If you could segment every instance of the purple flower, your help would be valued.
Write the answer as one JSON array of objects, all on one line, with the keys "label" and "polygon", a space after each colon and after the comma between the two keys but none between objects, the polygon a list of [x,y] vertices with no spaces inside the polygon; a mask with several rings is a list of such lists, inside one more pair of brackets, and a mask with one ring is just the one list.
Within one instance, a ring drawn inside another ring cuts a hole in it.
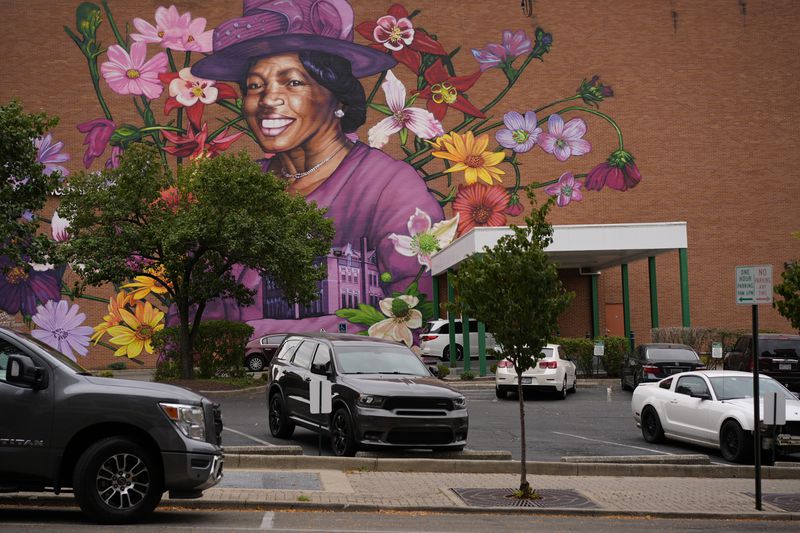
[{"label": "purple flower", "polygon": [[488,43],[484,49],[472,49],[472,54],[478,62],[480,70],[483,71],[496,67],[503,67],[508,66],[518,57],[530,53],[532,49],[532,43],[523,30],[518,30],[514,32],[507,30],[503,32],[502,44]]},{"label": "purple flower", "polygon": [[68,154],[60,152],[64,146],[63,142],[52,143],[52,135],[49,133],[43,137],[37,138],[34,142],[38,152],[36,159],[37,163],[44,165],[43,173],[48,176],[56,171],[60,172],[62,176],[66,176],[70,173],[66,168],[59,164],[67,161],[71,158]]},{"label": "purple flower", "polygon": [[61,277],[55,269],[40,271],[34,269],[26,270],[23,266],[11,264],[7,257],[3,256],[0,260],[0,309],[13,315],[20,311],[25,316],[32,316],[36,311],[37,302],[43,302],[60,298],[60,289]]},{"label": "purple flower", "polygon": [[31,330],[31,335],[67,356],[74,361],[76,360],[73,350],[83,357],[87,354],[90,337],[94,330],[91,326],[81,326],[87,316],[83,313],[79,313],[79,305],[69,305],[66,300],[51,300],[37,307],[37,314],[32,317],[33,322],[41,329]]},{"label": "purple flower", "polygon": [[549,186],[545,188],[545,192],[551,196],[557,196],[557,206],[564,207],[569,204],[571,200],[578,201],[582,201],[582,194],[581,190],[582,186],[581,182],[577,181],[571,172],[566,172],[560,176],[557,183]]},{"label": "purple flower", "polygon": [[553,153],[559,161],[565,161],[571,156],[583,155],[591,151],[591,147],[590,143],[582,138],[586,131],[586,124],[582,119],[578,118],[573,119],[565,124],[561,116],[557,114],[552,114],[548,120],[548,131],[539,135],[538,143],[542,149],[549,153]]},{"label": "purple flower", "polygon": [[542,132],[541,128],[537,127],[537,119],[534,111],[527,111],[524,116],[515,111],[510,111],[504,115],[503,120],[506,128],[498,131],[495,137],[502,147],[509,148],[518,153],[524,153],[529,151],[533,148]]},{"label": "purple flower", "polygon": [[598,165],[589,172],[585,180],[586,189],[599,191],[606,185],[610,188],[621,191],[624,191],[637,185],[641,180],[641,175],[634,161],[634,157],[630,153],[623,149],[619,149],[611,154],[606,161]]},{"label": "purple flower", "polygon": [[110,169],[114,168],[118,168],[120,163],[120,157],[123,152],[122,148],[118,146],[113,146],[112,148],[110,157],[107,160],[105,164],[105,168]]},{"label": "purple flower", "polygon": [[88,146],[83,157],[83,161],[85,168],[89,168],[95,159],[103,154],[116,127],[113,121],[107,119],[100,118],[78,124],[77,129],[82,133],[87,134],[83,144]]}]

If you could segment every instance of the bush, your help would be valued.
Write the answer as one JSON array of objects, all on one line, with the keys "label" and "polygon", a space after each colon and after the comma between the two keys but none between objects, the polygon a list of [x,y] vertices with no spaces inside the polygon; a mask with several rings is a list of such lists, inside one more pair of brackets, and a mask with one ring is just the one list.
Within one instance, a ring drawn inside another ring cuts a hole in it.
[{"label": "bush", "polygon": [[496,374],[497,370],[497,363],[495,363],[491,365],[490,370],[492,374]]},{"label": "bush", "polygon": [[[194,343],[193,365],[197,368],[197,377],[205,379],[217,377],[241,377],[245,375],[244,358],[246,345],[253,333],[253,327],[243,323],[226,321],[207,321],[200,323]],[[155,377],[158,381],[180,377],[180,357],[178,339],[178,328],[165,328],[153,336],[153,344],[158,357]]]},{"label": "bush", "polygon": [[460,374],[460,379],[464,381],[469,381],[474,380],[475,376],[475,374],[471,371],[465,371]]},{"label": "bush", "polygon": [[604,344],[604,355],[601,359],[601,363],[608,377],[618,377],[624,356],[628,352],[629,342],[625,337],[608,336],[596,339],[580,338],[557,338],[554,342],[562,347],[564,355],[575,361],[578,373],[583,376],[593,376],[595,372],[594,351],[594,344],[596,340],[602,340]]},{"label": "bush", "polygon": [[447,377],[450,373],[450,369],[448,365],[444,364],[438,364],[437,367],[439,373],[439,377],[443,379],[443,378]]},{"label": "bush", "polygon": [[721,342],[723,347],[723,352],[729,351],[733,346],[740,335],[748,333],[746,330],[730,330],[719,328],[693,327],[686,328],[680,327],[669,327],[667,328],[653,328],[651,331],[652,342],[684,344],[691,346],[699,354],[710,354],[711,350],[711,346],[713,342]]},{"label": "bush", "polygon": [[98,377],[113,378],[114,376],[113,372],[109,370],[103,370],[96,373],[94,374]]},{"label": "bush", "polygon": [[111,363],[106,367],[110,370],[125,370],[126,368],[126,362],[124,361],[116,361]]}]

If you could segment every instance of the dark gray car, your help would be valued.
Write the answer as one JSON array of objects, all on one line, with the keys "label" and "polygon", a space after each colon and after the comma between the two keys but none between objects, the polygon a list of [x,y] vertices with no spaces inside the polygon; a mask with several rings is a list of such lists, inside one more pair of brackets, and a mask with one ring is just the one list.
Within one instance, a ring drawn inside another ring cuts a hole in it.
[{"label": "dark gray car", "polygon": [[[466,443],[468,428],[468,413],[464,396],[435,378],[418,357],[404,345],[359,335],[320,334],[289,335],[270,364],[270,385],[267,392],[269,426],[273,437],[290,438],[296,425],[329,435],[332,451],[338,456],[352,456],[360,448],[410,447],[444,450],[462,450]],[[319,380],[331,381],[333,410],[328,414],[311,414],[310,387]]]}]

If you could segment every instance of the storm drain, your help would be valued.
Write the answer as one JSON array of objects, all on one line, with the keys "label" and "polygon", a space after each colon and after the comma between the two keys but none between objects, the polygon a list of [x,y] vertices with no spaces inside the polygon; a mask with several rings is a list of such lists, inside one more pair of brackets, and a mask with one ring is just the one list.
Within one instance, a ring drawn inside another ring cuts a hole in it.
[{"label": "storm drain", "polygon": [[215,487],[226,488],[266,489],[285,490],[322,490],[322,483],[317,473],[266,472],[233,472],[229,470],[225,472],[222,481]]},{"label": "storm drain", "polygon": [[597,505],[576,491],[567,489],[539,489],[535,491],[542,497],[536,500],[526,499],[517,499],[512,496],[515,489],[507,488],[494,489],[478,488],[450,488],[453,492],[461,498],[469,507],[523,507],[546,508],[595,509]]},{"label": "storm drain", "polygon": [[[788,512],[800,512],[800,494],[796,493],[779,493],[775,494],[762,494],[762,502],[767,503]],[[751,492],[747,492],[746,495],[750,497],[754,498],[755,494]]]}]

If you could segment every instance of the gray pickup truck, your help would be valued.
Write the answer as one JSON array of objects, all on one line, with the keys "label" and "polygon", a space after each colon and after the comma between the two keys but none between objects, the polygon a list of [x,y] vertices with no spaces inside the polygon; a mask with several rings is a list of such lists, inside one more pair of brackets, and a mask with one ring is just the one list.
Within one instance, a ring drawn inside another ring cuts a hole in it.
[{"label": "gray pickup truck", "polygon": [[96,377],[65,356],[27,335],[0,327],[0,492],[62,491],[71,488],[82,510],[100,523],[126,523],[140,520],[154,510],[167,489],[171,498],[196,498],[221,479],[223,464],[221,441],[222,422],[219,407],[208,399],[183,388],[155,383]]}]

